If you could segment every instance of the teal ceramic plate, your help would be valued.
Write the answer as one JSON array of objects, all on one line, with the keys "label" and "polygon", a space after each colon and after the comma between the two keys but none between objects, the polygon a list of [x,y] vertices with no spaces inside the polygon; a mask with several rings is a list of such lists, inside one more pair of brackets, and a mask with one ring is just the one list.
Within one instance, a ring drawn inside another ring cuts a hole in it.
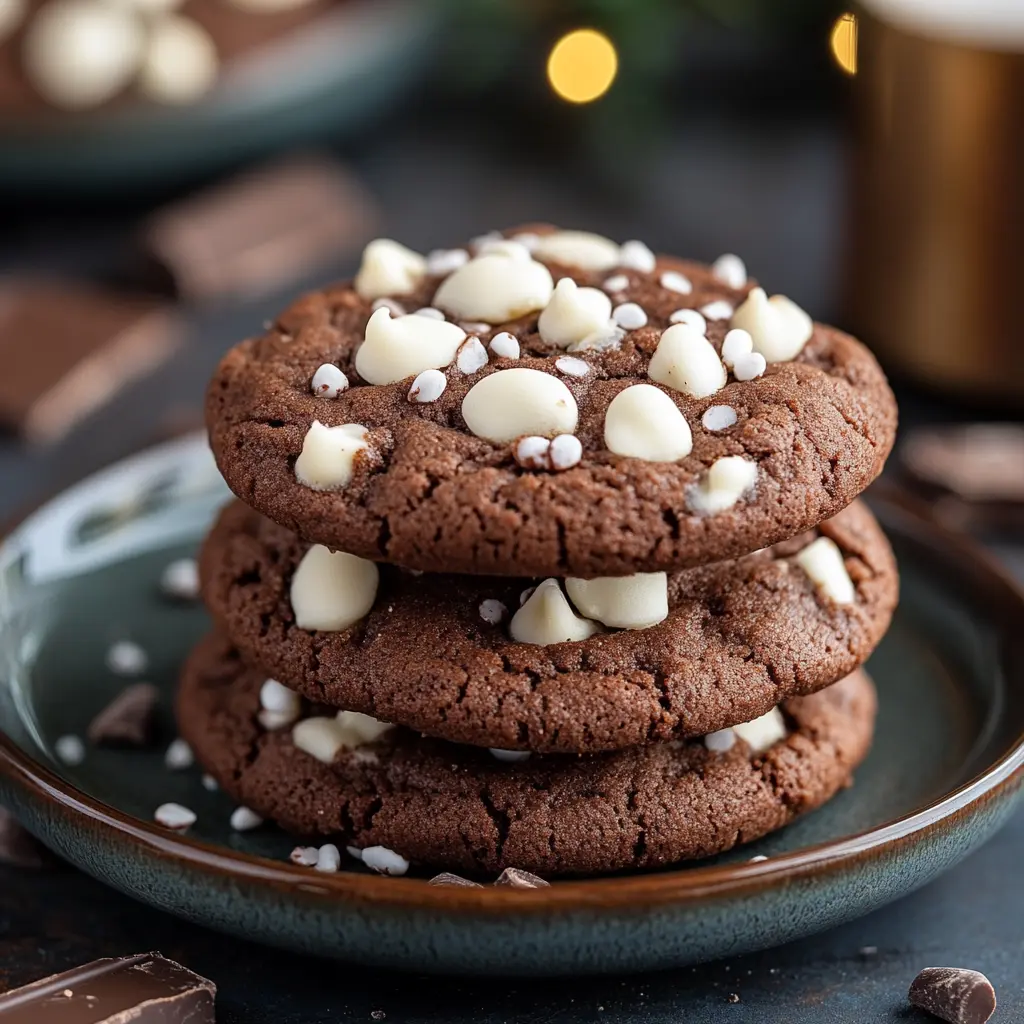
[{"label": "teal ceramic plate", "polygon": [[[149,676],[162,687],[167,737],[175,673],[189,646],[208,627],[202,610],[163,599],[157,584],[164,565],[194,549],[215,508],[226,496],[203,440],[194,437],[147,452],[85,481],[32,515],[0,546],[0,728],[0,796],[44,842],[84,870],[155,907],[233,934],[302,951],[414,969],[450,972],[561,973],[670,967],[785,942],[865,913],[924,884],[983,842],[1006,820],[1018,799],[1024,759],[1024,599],[976,549],[888,500],[875,502],[900,557],[903,600],[891,631],[869,666],[880,690],[881,710],[876,745],[851,790],[779,834],[718,860],[667,871],[555,883],[549,890],[431,888],[421,879],[372,877],[357,866],[328,877],[287,863],[291,842],[271,828],[233,834],[227,797],[202,787],[198,770],[172,774],[163,765],[162,754],[90,749],[83,764],[66,768],[53,755],[56,738],[82,733],[91,716],[124,685],[105,668],[105,652],[114,640],[132,638],[150,654]],[[187,836],[170,835],[150,820],[157,804],[180,801],[198,812],[198,824]]]}]

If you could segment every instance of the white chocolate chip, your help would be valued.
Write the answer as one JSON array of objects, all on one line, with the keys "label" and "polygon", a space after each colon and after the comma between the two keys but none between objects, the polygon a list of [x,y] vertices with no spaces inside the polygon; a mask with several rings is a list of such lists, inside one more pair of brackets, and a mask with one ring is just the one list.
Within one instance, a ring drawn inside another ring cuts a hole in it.
[{"label": "white chocolate chip", "polygon": [[234,831],[244,832],[253,830],[260,827],[263,823],[264,819],[253,811],[245,806],[239,806],[232,813],[230,817],[230,826]]},{"label": "white chocolate chip", "polygon": [[413,315],[443,321],[445,320],[445,314],[441,310],[434,307],[422,307],[414,311]]},{"label": "white chocolate chip", "polygon": [[375,312],[379,309],[384,308],[388,309],[394,317],[404,316],[407,312],[403,304],[394,299],[385,297],[375,299],[371,304],[371,312]]},{"label": "white chocolate chip", "polygon": [[546,469],[549,465],[549,451],[551,444],[549,439],[537,436],[526,436],[517,441],[514,448],[514,456],[517,463],[525,468],[536,469]]},{"label": "white chocolate chip", "polygon": [[576,436],[571,434],[562,434],[555,437],[551,442],[548,453],[548,458],[552,469],[556,471],[564,471],[576,466],[582,459],[582,444]]},{"label": "white chocolate chip", "polygon": [[604,435],[606,447],[615,454],[658,462],[673,462],[688,455],[692,449],[692,435],[685,418],[668,395],[652,385],[638,384],[626,388],[617,394],[610,404],[605,416]]},{"label": "white chocolate chip", "polygon": [[707,323],[704,317],[698,310],[692,309],[680,309],[673,312],[669,317],[670,323],[677,324],[686,324],[693,327],[702,335],[706,335],[707,327]]},{"label": "white chocolate chip", "polygon": [[171,742],[166,751],[164,757],[165,766],[170,770],[175,771],[189,769],[194,763],[194,754],[189,744],[183,738],[177,738]]},{"label": "white chocolate chip", "polygon": [[732,370],[737,380],[748,381],[762,375],[765,371],[767,365],[764,356],[753,350],[753,343],[751,335],[743,329],[733,328],[725,336],[722,348],[722,359]]},{"label": "white chocolate chip", "polygon": [[538,370],[518,367],[492,373],[480,380],[469,391],[462,403],[462,415],[470,431],[475,435],[497,443],[506,443],[524,435],[533,434],[548,436],[575,431],[578,419],[578,411],[575,399],[564,383],[556,377]]},{"label": "white chocolate chip", "polygon": [[628,629],[645,629],[662,621],[668,616],[667,574],[663,572],[651,573],[639,573],[623,577],[603,577],[587,580],[570,577],[565,581],[568,597],[582,614],[607,626]]},{"label": "white chocolate chip", "polygon": [[514,360],[519,358],[521,351],[519,341],[515,336],[508,332],[500,332],[492,338],[490,345],[490,349],[496,356]]},{"label": "white chocolate chip", "polygon": [[755,754],[763,753],[787,737],[787,729],[784,717],[778,708],[774,708],[766,714],[752,721],[733,726],[733,730],[738,737],[746,742]]},{"label": "white chocolate chip", "polygon": [[324,873],[336,873],[340,867],[340,852],[338,848],[335,844],[324,844],[319,848],[316,862],[314,866],[315,870]]},{"label": "white chocolate chip", "polygon": [[353,284],[358,295],[367,300],[408,293],[418,287],[426,272],[426,261],[421,255],[390,239],[382,238],[370,242],[363,251],[361,265]]},{"label": "white chocolate chip", "polygon": [[151,25],[145,54],[137,82],[138,89],[143,96],[156,102],[171,105],[181,105],[195,102],[212,88],[218,75],[218,58],[215,44],[208,31],[193,19],[177,14],[169,14],[156,19]]},{"label": "white chocolate chip", "polygon": [[519,602],[520,607],[525,604],[534,593],[538,589],[534,586],[525,589],[520,593]]},{"label": "white chocolate chip", "polygon": [[791,360],[799,354],[813,333],[813,322],[807,313],[785,296],[777,295],[768,298],[764,290],[758,287],[753,289],[732,316],[731,327],[745,329],[752,337],[753,350],[763,355],[768,363]]},{"label": "white chocolate chip", "polygon": [[143,58],[146,37],[142,21],[131,8],[94,0],[52,0],[40,8],[27,26],[23,42],[22,58],[26,74],[40,94],[53,105],[67,109],[86,109],[101,105],[122,91],[135,76]]},{"label": "white chocolate chip", "polygon": [[141,646],[132,641],[126,640],[114,642],[108,649],[106,655],[106,663],[109,670],[116,675],[123,676],[134,676],[139,675],[146,671],[149,663],[148,656]]},{"label": "white chocolate chip", "polygon": [[160,578],[160,590],[165,596],[180,601],[194,601],[199,597],[200,585],[198,566],[196,560],[192,558],[175,559],[165,567]]},{"label": "white chocolate chip", "polygon": [[349,386],[348,378],[335,364],[325,363],[320,366],[312,377],[310,388],[313,395],[332,399],[337,399]]},{"label": "white chocolate chip", "polygon": [[436,369],[427,369],[418,374],[411,386],[407,396],[408,401],[415,403],[424,404],[436,401],[447,388],[447,379],[444,373]]},{"label": "white chocolate chip", "polygon": [[652,273],[656,267],[656,257],[653,251],[643,242],[635,240],[628,240],[621,246],[618,265],[644,273]]},{"label": "white chocolate chip", "polygon": [[380,845],[367,848],[361,851],[361,858],[364,865],[375,873],[391,876],[401,876],[406,874],[410,866],[409,861],[394,851]]},{"label": "white chocolate chip", "polygon": [[295,847],[291,852],[288,859],[294,864],[301,866],[313,867],[316,863],[318,858],[318,848],[314,847]]},{"label": "white chocolate chip", "polygon": [[691,326],[684,324],[675,324],[662,333],[658,346],[649,364],[648,374],[651,379],[692,397],[705,397],[718,391],[726,384],[727,376],[725,368],[711,343]]},{"label": "white chocolate chip", "polygon": [[301,698],[297,693],[274,679],[269,678],[261,685],[260,696],[260,704],[262,709],[281,714],[293,715],[293,720],[298,718],[301,708]]},{"label": "white chocolate chip", "polygon": [[587,362],[581,359],[571,356],[561,356],[555,361],[555,366],[558,371],[568,376],[579,377],[585,377],[591,368]]},{"label": "white chocolate chip", "polygon": [[456,363],[458,370],[465,375],[472,375],[488,364],[488,355],[486,350],[478,337],[474,335],[467,338],[460,347],[457,354]]},{"label": "white chocolate chip", "polygon": [[336,716],[336,720],[341,728],[344,735],[344,749],[349,750],[354,750],[362,746],[373,743],[395,728],[392,724],[384,722],[365,714],[351,711],[339,711]]},{"label": "white chocolate chip", "polygon": [[741,497],[750,491],[756,485],[758,470],[757,464],[740,456],[729,456],[717,459],[708,470],[703,481],[689,489],[688,496],[690,507],[695,511],[702,514],[713,514],[733,507]]},{"label": "white chocolate chip", "polygon": [[668,271],[660,276],[660,283],[662,287],[670,291],[681,294],[690,294],[692,291],[692,284],[686,276],[677,271]]},{"label": "white chocolate chip", "polygon": [[275,731],[293,724],[296,720],[298,716],[283,712],[265,710],[261,709],[257,715],[257,720],[263,729],[267,731]]},{"label": "white chocolate chip", "polygon": [[849,604],[855,601],[855,588],[847,570],[841,550],[831,538],[819,537],[796,555],[795,561],[806,574],[820,589],[827,598],[838,604]]},{"label": "white chocolate chip", "polygon": [[414,314],[392,318],[390,310],[382,308],[373,313],[367,323],[363,342],[356,352],[355,367],[360,376],[370,384],[388,384],[412,377],[426,369],[437,369],[450,366],[467,334],[458,325],[431,317]]},{"label": "white chocolate chip", "polygon": [[728,319],[733,316],[734,308],[732,303],[720,298],[702,306],[700,311],[708,320],[717,320]]},{"label": "white chocolate chip", "polygon": [[314,490],[326,491],[343,488],[351,480],[354,470],[354,462],[358,453],[369,448],[366,428],[358,424],[345,424],[329,428],[315,419],[304,438],[302,450],[295,462],[294,471],[298,481]]},{"label": "white chocolate chip", "polygon": [[176,803],[170,802],[161,805],[155,810],[154,818],[158,824],[173,831],[185,831],[193,825],[197,819],[196,814],[188,808]]},{"label": "white chocolate chip", "polygon": [[14,32],[19,26],[24,16],[26,9],[26,0],[0,0],[0,42]]},{"label": "white chocolate chip", "polygon": [[596,623],[576,615],[561,589],[558,580],[552,578],[542,582],[516,612],[510,623],[510,634],[513,640],[522,643],[544,645],[585,640],[601,630]]},{"label": "white chocolate chip", "polygon": [[729,751],[735,745],[736,735],[731,727],[707,734],[704,738],[704,745],[710,751],[717,753],[723,753]]},{"label": "white chocolate chip", "polygon": [[531,757],[531,751],[508,750],[496,748],[488,748],[490,753],[496,760],[506,763],[523,763]]},{"label": "white chocolate chip", "polygon": [[502,602],[496,599],[486,599],[480,603],[478,611],[480,616],[483,621],[491,625],[495,625],[501,622],[508,614],[508,609]]},{"label": "white chocolate chip", "polygon": [[464,249],[435,249],[426,256],[426,273],[435,276],[445,276],[455,271],[467,263],[470,257],[468,251]]},{"label": "white chocolate chip", "polygon": [[748,381],[763,375],[766,370],[767,364],[764,356],[759,353],[751,353],[738,359],[733,368],[734,377],[739,381]]},{"label": "white chocolate chip", "polygon": [[606,270],[619,265],[621,257],[620,247],[610,240],[600,235],[582,231],[564,230],[540,236],[533,249],[534,255],[543,260],[594,271]]},{"label": "white chocolate chip", "polygon": [[648,322],[647,314],[638,303],[628,302],[615,307],[612,313],[612,319],[618,326],[626,330],[635,330],[646,326]]},{"label": "white chocolate chip", "polygon": [[737,421],[738,417],[735,409],[727,405],[714,405],[707,408],[702,417],[702,424],[707,431],[721,431],[734,425]]},{"label": "white chocolate chip", "polygon": [[499,235],[482,243],[478,248],[478,255],[496,255],[503,256],[519,262],[528,262],[530,258],[530,249],[514,239],[507,239]]},{"label": "white chocolate chip", "polygon": [[312,545],[303,557],[293,575],[290,590],[290,598],[297,628],[332,632],[345,630],[366,616],[374,604],[379,582],[379,571],[374,562],[343,552],[333,552],[322,545]]},{"label": "white chocolate chip", "polygon": [[730,287],[736,289],[742,288],[747,283],[747,272],[745,264],[739,256],[730,253],[721,255],[713,263],[711,268],[713,275]]},{"label": "white chocolate chip", "polygon": [[630,282],[628,277],[623,274],[618,274],[610,277],[604,281],[602,287],[606,292],[617,293],[624,291],[629,287]]},{"label": "white chocolate chip", "polygon": [[79,737],[74,735],[65,735],[58,738],[54,743],[54,752],[59,760],[65,765],[74,767],[83,763],[86,755],[85,745]]},{"label": "white chocolate chip", "polygon": [[554,287],[551,275],[544,265],[531,259],[527,249],[520,247],[526,255],[525,261],[504,251],[484,254],[472,259],[444,280],[434,297],[435,304],[457,318],[495,324],[503,323],[544,308],[551,296]]},{"label": "white chocolate chip", "polygon": [[538,330],[542,339],[549,344],[564,348],[581,341],[596,332],[607,331],[612,311],[611,299],[602,291],[594,288],[580,288],[572,278],[564,277],[558,281],[550,300],[538,318]]}]

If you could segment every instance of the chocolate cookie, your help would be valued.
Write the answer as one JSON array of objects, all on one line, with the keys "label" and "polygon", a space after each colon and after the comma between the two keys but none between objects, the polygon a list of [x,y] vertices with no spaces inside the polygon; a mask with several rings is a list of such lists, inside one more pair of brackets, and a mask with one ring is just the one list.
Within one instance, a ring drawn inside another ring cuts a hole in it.
[{"label": "chocolate cookie", "polygon": [[258,722],[263,673],[246,668],[226,641],[211,635],[197,648],[185,667],[177,705],[179,728],[201,763],[233,799],[298,835],[332,837],[359,848],[383,846],[414,862],[452,870],[496,872],[514,866],[546,875],[654,867],[717,853],[758,838],[825,802],[846,784],[869,748],[876,708],[875,692],[862,671],[815,695],[787,701],[782,707],[788,734],[759,755],[741,738],[717,753],[700,740],[653,745],[625,752],[580,757],[536,756],[517,764],[502,763],[482,751],[418,737],[406,730],[392,729],[375,741],[338,752],[329,765],[296,747],[289,727],[267,732]]},{"label": "chocolate cookie", "polygon": [[[224,509],[199,558],[204,597],[216,622],[254,665],[315,701],[361,712],[455,742],[510,749],[573,753],[619,749],[642,743],[701,735],[761,715],[785,698],[826,687],[862,664],[886,631],[897,596],[897,577],[890,546],[865,505],[856,502],[814,531],[733,562],[679,571],[663,580],[668,616],[648,628],[599,632],[579,641],[542,645],[511,640],[509,620],[535,580],[412,573],[381,565],[376,595],[367,615],[348,628],[333,632],[298,627],[291,595],[292,581],[311,545],[237,502]],[[839,572],[848,577],[850,603],[836,603],[798,563],[817,537],[834,543]]]},{"label": "chocolate cookie", "polygon": [[646,247],[536,228],[508,240],[480,239],[471,250],[449,250],[422,257],[382,240],[370,245],[356,281],[305,296],[284,312],[262,336],[238,344],[220,363],[207,394],[207,420],[216,460],[229,485],[246,503],[309,540],[365,557],[432,572],[591,577],[683,568],[744,554],[815,526],[844,507],[879,473],[894,440],[895,402],[876,360],[857,340],[811,319],[780,295],[769,299],[733,265],[719,269],[651,254]]}]

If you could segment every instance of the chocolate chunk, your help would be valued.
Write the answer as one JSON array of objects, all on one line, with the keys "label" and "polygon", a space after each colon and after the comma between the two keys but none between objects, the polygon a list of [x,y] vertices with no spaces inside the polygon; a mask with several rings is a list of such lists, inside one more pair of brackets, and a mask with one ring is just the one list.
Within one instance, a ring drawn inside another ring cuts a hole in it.
[{"label": "chocolate chunk", "polygon": [[214,1003],[216,987],[212,982],[155,953],[118,958],[102,959],[0,995],[0,1022],[6,1024],[162,1024],[214,1024]]},{"label": "chocolate chunk", "polygon": [[276,162],[230,180],[155,213],[144,228],[144,247],[170,276],[177,294],[192,300],[206,301],[230,296],[255,295],[274,290],[366,240],[377,218],[372,204],[359,183],[340,165],[324,157],[304,156]]},{"label": "chocolate chunk", "polygon": [[536,875],[522,869],[510,867],[504,869],[493,885],[504,886],[520,889],[531,889],[547,887],[551,884]]},{"label": "chocolate chunk", "polygon": [[181,339],[175,317],[154,300],[78,284],[34,279],[8,279],[0,284],[0,424],[36,442],[54,442],[123,387],[164,363]]},{"label": "chocolate chunk", "polygon": [[908,472],[919,482],[950,491],[969,502],[1024,502],[1024,425],[1005,424],[971,424],[963,426],[936,428],[920,428],[910,433],[900,449],[901,461]]},{"label": "chocolate chunk", "polygon": [[926,968],[917,975],[909,989],[909,1000],[911,1004],[930,1013],[949,1024],[985,1024],[993,1014],[996,1007],[995,991],[987,978],[979,972],[962,968]]},{"label": "chocolate chunk", "polygon": [[151,683],[136,683],[128,686],[102,711],[94,718],[89,726],[87,736],[92,743],[100,745],[143,747],[149,745],[155,737],[156,725],[156,709],[159,699],[159,690]]},{"label": "chocolate chunk", "polygon": [[0,864],[24,868],[41,868],[46,862],[46,854],[43,847],[25,830],[9,811],[0,806]]},{"label": "chocolate chunk", "polygon": [[483,887],[481,884],[470,880],[449,872],[443,872],[429,879],[428,884],[436,886],[465,887]]}]

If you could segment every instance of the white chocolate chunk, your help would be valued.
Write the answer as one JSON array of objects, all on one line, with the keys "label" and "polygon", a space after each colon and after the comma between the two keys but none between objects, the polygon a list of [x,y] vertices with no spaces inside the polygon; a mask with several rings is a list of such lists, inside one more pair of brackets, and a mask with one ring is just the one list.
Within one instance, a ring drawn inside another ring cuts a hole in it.
[{"label": "white chocolate chunk", "polygon": [[207,30],[191,18],[176,14],[169,14],[155,20],[152,24],[137,84],[142,95],[156,102],[172,105],[188,104],[196,101],[213,87],[218,74],[218,57],[214,42]]},{"label": "white chocolate chunk", "polygon": [[301,708],[301,699],[297,693],[274,679],[269,678],[262,684],[260,692],[260,704],[262,709],[283,714],[291,714],[297,718]]},{"label": "white chocolate chunk", "polygon": [[509,332],[500,332],[492,338],[490,345],[490,349],[498,357],[510,359],[519,359],[521,350],[518,339]]},{"label": "white chocolate chunk", "polygon": [[538,329],[542,339],[547,343],[563,348],[581,341],[590,335],[607,329],[611,318],[612,309],[611,300],[603,291],[593,288],[580,288],[572,278],[564,277],[558,281],[550,300],[538,318]]},{"label": "white chocolate chunk", "polygon": [[336,719],[342,731],[344,738],[344,749],[352,750],[375,742],[395,727],[391,724],[381,721],[371,716],[357,712],[349,711],[341,711],[336,714]]},{"label": "white chocolate chunk", "polygon": [[740,456],[728,456],[716,460],[708,470],[703,481],[689,489],[688,496],[690,507],[695,511],[702,514],[713,514],[733,507],[741,497],[756,485],[758,470],[757,464]]},{"label": "white chocolate chunk", "polygon": [[652,273],[656,266],[656,257],[653,251],[643,242],[636,240],[628,240],[622,244],[620,251],[619,265],[631,269],[644,273]]},{"label": "white chocolate chunk", "polygon": [[710,751],[717,753],[723,753],[731,750],[735,744],[736,736],[733,729],[730,727],[725,729],[719,730],[706,735],[704,738],[704,745]]},{"label": "white chocolate chunk", "polygon": [[353,474],[354,461],[358,453],[369,448],[366,428],[358,424],[345,424],[329,428],[315,419],[304,439],[302,450],[296,461],[294,469],[297,481],[313,489],[324,491],[342,488],[348,484]]},{"label": "white chocolate chunk", "polygon": [[572,356],[561,356],[555,361],[555,366],[558,371],[568,376],[577,377],[582,377],[586,376],[590,369],[590,364],[583,360]]},{"label": "white chocolate chunk", "polygon": [[296,569],[291,582],[290,597],[296,625],[301,629],[327,631],[342,631],[363,618],[371,609],[375,601],[379,580],[379,572],[374,562],[343,552],[333,552],[322,545],[313,545],[305,554]]},{"label": "white chocolate chunk", "polygon": [[401,876],[407,874],[411,862],[396,852],[385,847],[379,845],[364,849],[361,853],[361,858],[364,865],[375,873],[391,876]]},{"label": "white chocolate chunk", "polygon": [[737,380],[748,381],[765,373],[767,364],[763,355],[753,351],[753,341],[749,332],[739,328],[732,328],[725,336],[722,348],[722,360],[733,372]]},{"label": "white chocolate chunk", "polygon": [[159,805],[154,814],[154,818],[158,824],[173,831],[185,831],[196,823],[197,816],[191,809],[176,803],[170,802]]},{"label": "white chocolate chunk", "polygon": [[520,763],[529,759],[531,755],[531,751],[508,750],[497,748],[489,748],[489,751],[496,760],[506,763]]},{"label": "white chocolate chunk", "polygon": [[552,469],[556,471],[563,471],[571,468],[579,463],[582,458],[582,444],[576,436],[571,434],[563,434],[555,437],[551,442],[548,453],[548,458]]},{"label": "white chocolate chunk", "polygon": [[340,752],[354,750],[374,742],[394,727],[390,724],[381,722],[369,716],[354,712],[342,711],[334,717],[314,716],[297,723],[292,730],[292,738],[295,746],[326,764],[331,764]]},{"label": "white chocolate chunk", "polygon": [[438,276],[443,276],[451,273],[467,263],[470,257],[468,251],[464,249],[436,249],[427,254],[425,267],[428,274]]},{"label": "white chocolate chunk", "polygon": [[508,610],[504,603],[496,599],[485,599],[480,604],[478,609],[481,619],[490,625],[495,625],[501,622],[508,614]]},{"label": "white chocolate chunk", "polygon": [[253,811],[245,806],[239,806],[232,813],[230,819],[230,825],[233,830],[242,832],[254,830],[263,824],[264,819]]},{"label": "white chocolate chunk", "polygon": [[733,407],[726,405],[714,405],[707,408],[702,417],[702,424],[707,431],[719,431],[729,428],[737,422],[738,416],[736,411]]},{"label": "white chocolate chunk", "polygon": [[708,320],[715,320],[728,319],[733,316],[734,310],[734,306],[728,301],[723,299],[719,299],[702,306],[700,311]]},{"label": "white chocolate chunk", "polygon": [[695,328],[701,335],[706,335],[707,327],[707,322],[703,315],[698,311],[694,309],[680,309],[673,312],[669,317],[670,323],[677,324],[686,324]]},{"label": "white chocolate chunk", "polygon": [[417,287],[426,274],[426,261],[421,255],[390,239],[382,238],[370,242],[363,251],[361,265],[354,281],[354,286],[358,295],[367,300],[408,293]]},{"label": "white chocolate chunk", "polygon": [[612,319],[618,326],[626,330],[637,330],[647,325],[648,317],[645,311],[638,303],[628,302],[616,306],[612,312]]},{"label": "white chocolate chunk", "polygon": [[692,284],[686,276],[677,271],[668,271],[661,275],[660,281],[661,286],[667,290],[681,294],[688,294],[692,292]]},{"label": "white chocolate chunk", "polygon": [[497,443],[506,443],[524,435],[552,436],[557,434],[574,432],[578,421],[578,409],[575,399],[564,383],[556,377],[538,370],[518,367],[491,373],[473,386],[463,400],[462,413],[468,428],[475,435]]},{"label": "white chocolate chunk", "polygon": [[314,374],[311,383],[311,391],[315,396],[335,399],[349,387],[348,377],[335,364],[325,363],[320,366]]},{"label": "white chocolate chunk", "polygon": [[459,371],[465,375],[471,375],[484,367],[489,362],[487,352],[479,338],[474,335],[467,338],[460,347],[457,354],[456,364]]},{"label": "white chocolate chunk", "polygon": [[444,368],[454,361],[466,334],[458,325],[431,317],[414,314],[393,318],[388,308],[381,308],[372,314],[367,323],[363,343],[356,352],[355,367],[360,376],[370,384],[388,384],[412,377],[424,370]]},{"label": "white chocolate chunk", "polygon": [[324,873],[336,873],[340,867],[340,851],[336,845],[328,843],[321,846],[318,851],[317,860],[314,866],[315,870]]},{"label": "white chocolate chunk", "polygon": [[23,19],[27,5],[26,0],[0,0],[0,42],[16,30]]},{"label": "white chocolate chunk", "polygon": [[605,447],[616,454],[657,462],[673,462],[688,455],[692,449],[692,435],[685,418],[668,395],[652,385],[640,384],[624,388],[611,402],[606,413],[604,428]]},{"label": "white chocolate chunk", "polygon": [[513,640],[522,643],[544,645],[585,640],[599,631],[600,627],[596,623],[576,615],[562,591],[557,579],[550,578],[542,582],[516,612],[510,623],[510,634]]},{"label": "white chocolate chunk", "polygon": [[758,287],[753,289],[732,316],[731,327],[745,329],[752,337],[753,350],[763,355],[768,363],[791,360],[799,354],[813,333],[813,323],[809,315],[787,297],[778,294],[768,298],[764,290]]},{"label": "white chocolate chunk", "polygon": [[289,856],[291,863],[301,866],[313,867],[317,862],[319,851],[317,847],[294,847]]},{"label": "white chocolate chunk", "polygon": [[531,259],[528,250],[520,246],[527,259],[508,254],[507,250],[485,253],[469,261],[444,280],[433,298],[437,306],[458,319],[479,321],[491,324],[503,323],[544,308],[551,297],[554,285],[551,275],[544,265]]},{"label": "white chocolate chunk", "polygon": [[683,393],[695,397],[706,397],[721,389],[727,382],[726,371],[715,349],[705,337],[689,325],[680,323],[670,327],[662,333],[658,346],[649,364],[648,374],[651,379]]},{"label": "white chocolate chunk", "polygon": [[748,744],[754,753],[759,755],[787,737],[787,729],[784,717],[778,708],[774,708],[766,714],[752,721],[733,726],[733,730],[737,736]]},{"label": "white chocolate chunk", "polygon": [[164,764],[169,770],[176,771],[184,770],[192,767],[195,761],[194,754],[189,744],[180,737],[173,740],[167,748],[164,757]]},{"label": "white chocolate chunk", "polygon": [[637,629],[647,628],[664,620],[668,614],[667,573],[639,573],[624,577],[603,577],[587,580],[569,577],[565,582],[569,598],[582,614],[607,626],[618,628]]},{"label": "white chocolate chunk", "polygon": [[517,463],[525,468],[536,469],[546,469],[549,465],[549,451],[551,444],[549,439],[537,436],[528,436],[519,439],[515,445],[513,453]]},{"label": "white chocolate chunk", "polygon": [[582,231],[564,230],[540,236],[533,248],[534,255],[540,259],[588,270],[599,271],[609,269],[620,264],[620,247],[610,240],[600,235]]},{"label": "white chocolate chunk", "polygon": [[447,386],[447,377],[438,369],[427,369],[418,374],[414,380],[407,395],[408,401],[415,403],[424,404],[436,401],[443,393]]},{"label": "white chocolate chunk", "polygon": [[826,597],[838,604],[849,604],[855,601],[855,588],[846,568],[844,559],[841,551],[834,541],[826,537],[819,537],[796,555],[795,561],[806,574],[820,589]]},{"label": "white chocolate chunk", "polygon": [[741,288],[747,283],[747,271],[744,262],[739,256],[730,253],[722,255],[715,260],[711,268],[712,272],[717,278],[730,287],[737,289]]}]

